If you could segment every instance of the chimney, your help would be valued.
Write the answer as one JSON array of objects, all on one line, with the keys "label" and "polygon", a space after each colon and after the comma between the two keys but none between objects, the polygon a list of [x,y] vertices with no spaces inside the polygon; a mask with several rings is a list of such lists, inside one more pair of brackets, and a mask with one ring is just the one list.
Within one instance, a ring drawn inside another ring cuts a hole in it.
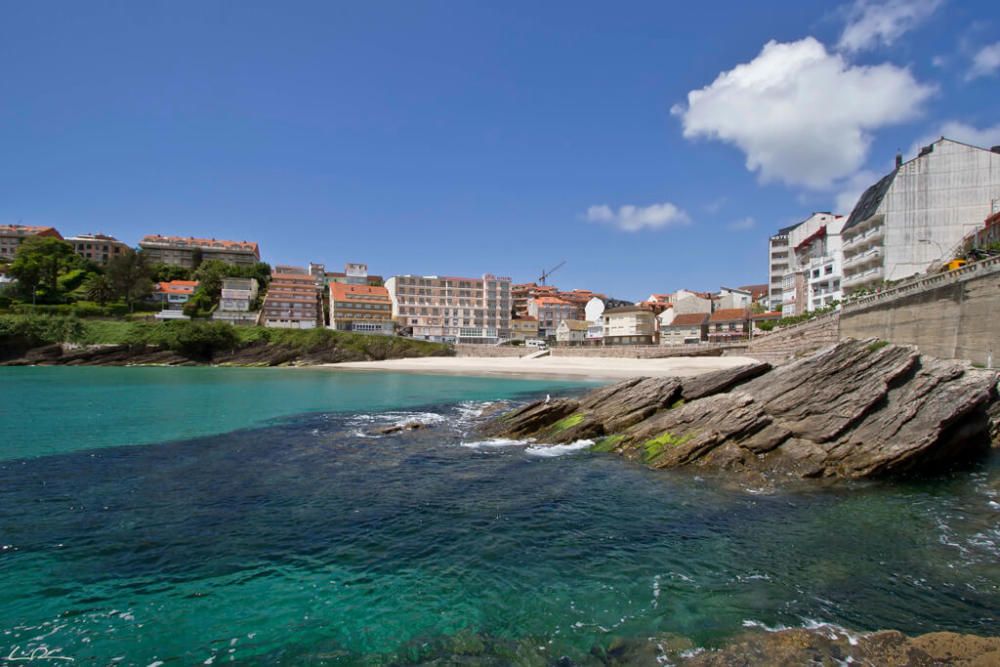
[{"label": "chimney", "polygon": [[901,153],[902,152],[897,152],[896,156],[895,157],[895,166],[897,169],[901,167],[903,162],[903,157]]}]

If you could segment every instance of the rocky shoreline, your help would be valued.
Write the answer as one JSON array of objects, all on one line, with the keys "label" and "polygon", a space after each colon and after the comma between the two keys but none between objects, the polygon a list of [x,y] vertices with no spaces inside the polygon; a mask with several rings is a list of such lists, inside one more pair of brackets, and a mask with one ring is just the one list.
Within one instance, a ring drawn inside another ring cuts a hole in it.
[{"label": "rocky shoreline", "polygon": [[208,365],[255,366],[304,366],[348,362],[394,359],[406,356],[405,352],[397,352],[390,346],[378,346],[379,340],[373,338],[372,348],[363,350],[333,345],[304,350],[290,345],[263,342],[253,343],[236,349],[216,351],[209,355],[187,354],[161,346],[125,344],[81,345],[58,343],[37,347],[6,356],[0,355],[0,366],[116,366],[139,365],[199,366]]},{"label": "rocky shoreline", "polygon": [[587,439],[595,441],[594,449],[618,454],[656,468],[686,468],[774,480],[780,478],[876,478],[928,472],[971,461],[986,452],[1000,432],[1000,403],[997,399],[998,373],[922,355],[912,347],[892,345],[875,340],[846,340],[796,362],[775,368],[762,362],[689,378],[634,378],[596,390],[581,397],[535,402],[496,418],[483,427],[484,435],[557,444]]}]

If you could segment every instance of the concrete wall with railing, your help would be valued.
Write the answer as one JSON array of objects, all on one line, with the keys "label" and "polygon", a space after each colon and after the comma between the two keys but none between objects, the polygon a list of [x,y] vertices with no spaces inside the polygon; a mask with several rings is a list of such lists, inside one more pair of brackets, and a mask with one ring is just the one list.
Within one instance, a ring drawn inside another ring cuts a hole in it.
[{"label": "concrete wall with railing", "polygon": [[945,359],[964,359],[983,366],[998,366],[997,356],[1000,352],[1000,257],[977,262],[952,271],[909,279],[877,293],[855,298],[843,305],[840,320],[840,336],[859,338],[876,337],[895,343],[917,345],[922,353]]}]

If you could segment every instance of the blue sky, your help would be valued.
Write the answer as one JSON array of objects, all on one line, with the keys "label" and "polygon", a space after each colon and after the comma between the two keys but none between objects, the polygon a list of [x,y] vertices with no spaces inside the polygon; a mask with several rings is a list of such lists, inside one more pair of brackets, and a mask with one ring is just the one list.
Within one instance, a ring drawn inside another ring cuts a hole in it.
[{"label": "blue sky", "polygon": [[942,133],[975,143],[1000,144],[1000,3],[956,0],[850,1],[840,5],[826,2],[315,2],[0,3],[0,223],[52,224],[66,234],[101,231],[135,243],[145,232],[257,240],[271,263],[367,261],[374,273],[505,274],[524,282],[565,259],[552,281],[564,288],[590,288],[628,299],[680,288],[704,289],[766,281],[766,238],[773,230],[818,210],[844,209],[861,188],[891,168],[894,154]]}]

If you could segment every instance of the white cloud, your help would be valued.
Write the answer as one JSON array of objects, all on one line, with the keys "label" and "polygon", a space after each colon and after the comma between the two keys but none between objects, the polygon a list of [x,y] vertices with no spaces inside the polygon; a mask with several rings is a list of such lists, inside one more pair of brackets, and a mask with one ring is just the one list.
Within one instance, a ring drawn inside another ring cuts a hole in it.
[{"label": "white cloud", "polygon": [[756,224],[754,217],[747,217],[742,219],[734,221],[728,225],[728,229],[735,231],[743,231],[753,229]]},{"label": "white cloud", "polygon": [[842,189],[837,195],[835,199],[835,208],[834,212],[838,214],[848,216],[851,212],[865,190],[879,180],[881,176],[869,170],[861,170],[844,181],[840,186]]},{"label": "white cloud", "polygon": [[989,148],[996,145],[1000,145],[1000,123],[993,126],[980,129],[968,124],[957,121],[949,121],[942,124],[936,133],[925,135],[911,145],[906,157],[911,158],[916,156],[921,148],[943,137],[957,141],[985,148]]},{"label": "white cloud", "polygon": [[921,104],[934,92],[933,87],[919,83],[908,70],[889,64],[862,67],[849,65],[839,54],[832,54],[813,37],[790,43],[768,42],[756,58],[720,74],[711,85],[688,93],[687,105],[675,105],[671,112],[681,118],[686,139],[705,137],[736,145],[745,153],[747,170],[758,172],[762,182],[777,181],[814,188],[825,188],[859,170],[867,155],[874,129],[904,122],[919,114]]},{"label": "white cloud", "polygon": [[885,0],[881,2],[873,0],[856,0],[847,11],[847,23],[839,41],[838,48],[848,52],[857,52],[872,48],[880,44],[888,46],[927,18],[941,5],[943,0]]},{"label": "white cloud", "polygon": [[996,43],[982,47],[973,57],[972,67],[966,76],[967,81],[977,78],[991,75],[1000,70],[1000,41]]},{"label": "white cloud", "polygon": [[666,202],[642,207],[631,205],[623,205],[616,211],[606,205],[598,205],[590,206],[586,213],[586,221],[610,224],[622,230],[632,232],[644,229],[656,229],[673,226],[690,224],[690,217],[683,211],[672,203]]}]

